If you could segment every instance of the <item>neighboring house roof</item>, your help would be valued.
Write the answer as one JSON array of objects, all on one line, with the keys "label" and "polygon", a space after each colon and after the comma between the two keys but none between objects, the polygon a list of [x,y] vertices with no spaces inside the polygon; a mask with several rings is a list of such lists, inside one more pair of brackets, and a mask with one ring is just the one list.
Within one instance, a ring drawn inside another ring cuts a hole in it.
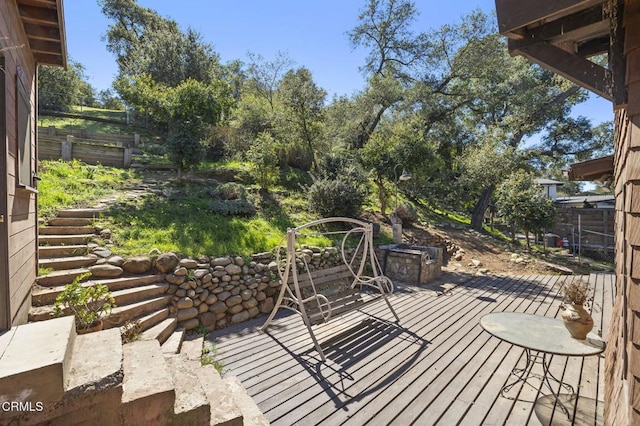
[{"label": "neighboring house roof", "polygon": [[563,182],[550,179],[538,178],[537,179],[536,177],[535,182],[541,185],[557,185],[559,186],[564,184]]},{"label": "neighboring house roof", "polygon": [[597,195],[595,196],[578,196],[564,197],[560,197],[555,200],[555,203],[560,204],[575,204],[580,203],[587,202],[591,204],[610,204],[615,205],[615,195]]},{"label": "neighboring house roof", "polygon": [[67,68],[67,51],[64,25],[63,0],[16,0],[17,5],[22,23],[29,42],[29,47],[37,64],[60,66]]}]

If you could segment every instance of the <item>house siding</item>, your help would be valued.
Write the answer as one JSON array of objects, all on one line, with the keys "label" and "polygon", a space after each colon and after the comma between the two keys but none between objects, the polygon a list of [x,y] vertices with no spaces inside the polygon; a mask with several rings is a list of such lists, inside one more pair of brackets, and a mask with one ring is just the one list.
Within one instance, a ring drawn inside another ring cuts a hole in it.
[{"label": "house siding", "polygon": [[[7,150],[5,169],[7,196],[6,215],[8,242],[9,314],[11,325],[26,323],[31,299],[31,288],[37,275],[37,229],[36,196],[34,192],[18,188],[16,183],[18,150],[17,132],[16,91],[17,79],[19,79],[26,90],[30,100],[33,123],[37,123],[35,104],[36,80],[36,65],[29,49],[15,1],[0,1],[0,41],[5,59],[5,101],[7,146],[0,148]],[[35,171],[36,136],[35,125],[32,125],[31,162]]]}]

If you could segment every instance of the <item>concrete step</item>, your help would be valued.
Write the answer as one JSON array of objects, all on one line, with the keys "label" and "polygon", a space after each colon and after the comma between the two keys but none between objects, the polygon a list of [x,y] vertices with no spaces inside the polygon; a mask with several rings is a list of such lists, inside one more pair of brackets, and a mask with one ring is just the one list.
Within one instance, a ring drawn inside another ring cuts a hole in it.
[{"label": "concrete step", "polygon": [[15,326],[7,332],[0,336],[0,346],[6,349],[0,353],[0,387],[3,401],[23,401],[27,398],[34,403],[38,401],[43,403],[45,407],[59,400],[63,395],[69,375],[71,365],[70,361],[76,335],[74,316],[67,316],[48,321]]},{"label": "concrete step", "polygon": [[94,234],[95,230],[93,226],[40,226],[38,230],[39,235],[67,235],[90,234]]},{"label": "concrete step", "polygon": [[76,245],[85,244],[97,235],[93,234],[79,234],[77,235],[41,235],[38,237],[39,245],[50,245],[54,246],[59,245]]},{"label": "concrete step", "polygon": [[41,246],[38,248],[39,258],[42,259],[56,258],[68,256],[75,256],[84,255],[88,253],[88,245],[84,244],[79,244],[77,245],[55,246]]},{"label": "concrete step", "polygon": [[181,348],[185,333],[184,328],[176,328],[165,341],[161,345],[162,352],[166,355],[171,355],[180,353]]},{"label": "concrete step", "polygon": [[166,341],[176,328],[177,324],[177,319],[172,317],[167,318],[154,326],[142,332],[140,336],[140,340],[158,340],[161,345],[166,342]]},{"label": "concrete step", "polygon": [[210,403],[210,425],[237,426],[243,426],[243,413],[228,388],[226,382],[224,382],[220,375],[212,365],[204,365],[199,369],[197,377],[201,386],[205,392],[207,398]]},{"label": "concrete step", "polygon": [[190,361],[183,357],[176,355],[166,358],[168,366],[172,374],[175,390],[174,416],[171,423],[177,425],[202,426],[209,426],[210,422],[210,403],[205,392],[199,382],[196,371],[200,369],[200,364],[194,361]]},{"label": "concrete step", "polygon": [[167,366],[165,358],[162,353],[158,341],[154,340],[143,340],[123,345],[123,379],[122,412],[125,425],[134,425],[169,424],[173,416],[173,409],[175,402],[175,393],[172,375]]},{"label": "concrete step", "polygon": [[165,309],[171,301],[171,295],[165,295],[156,298],[114,308],[109,318],[105,322],[105,328],[109,328],[122,326],[126,322],[153,312],[159,310]]},{"label": "concrete step", "polygon": [[59,210],[57,216],[61,218],[96,218],[101,217],[106,210],[101,208],[80,208],[78,209],[65,209]]},{"label": "concrete step", "polygon": [[[36,283],[40,285],[45,287],[54,286],[59,286],[68,284],[72,283],[75,278],[81,275],[86,274],[90,274],[89,270],[85,268],[77,268],[77,269],[61,271],[57,271],[44,275],[40,276],[36,278]],[[84,281],[88,279],[88,277],[82,280]]]},{"label": "concrete step", "polygon": [[140,286],[111,292],[113,297],[114,297],[116,306],[121,306],[128,305],[160,296],[166,293],[169,287],[169,283],[163,282],[165,283],[156,283],[145,286]]},{"label": "concrete step", "polygon": [[39,259],[38,264],[39,268],[46,268],[56,270],[67,270],[90,266],[96,263],[98,257],[94,255],[87,255],[85,256],[74,256],[55,258]]},{"label": "concrete step", "polygon": [[161,322],[169,317],[169,307],[162,309],[158,310],[146,315],[136,318],[135,321],[139,321],[140,325],[140,332],[144,331],[152,327]]},{"label": "concrete step", "polygon": [[[165,274],[159,275],[150,275],[122,278],[111,279],[91,280],[82,283],[82,286],[90,286],[98,284],[106,285],[112,292],[125,289],[143,286],[164,281]],[[32,291],[32,306],[38,306],[53,305],[58,294],[64,290],[64,287],[60,286],[56,287],[50,287],[34,288]]]},{"label": "concrete step", "polygon": [[47,220],[47,224],[50,226],[91,226],[93,223],[93,219],[89,218],[65,218],[58,217]]},{"label": "concrete step", "polygon": [[229,377],[224,379],[228,391],[231,395],[242,413],[243,421],[243,426],[269,426],[270,423],[261,411],[255,402],[247,392],[240,381],[237,377]]}]

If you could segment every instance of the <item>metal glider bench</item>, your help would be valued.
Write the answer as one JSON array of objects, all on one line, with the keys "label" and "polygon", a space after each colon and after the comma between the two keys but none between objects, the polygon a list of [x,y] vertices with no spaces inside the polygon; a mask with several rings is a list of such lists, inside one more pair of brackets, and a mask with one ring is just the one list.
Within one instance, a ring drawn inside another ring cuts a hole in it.
[{"label": "metal glider bench", "polygon": [[[355,219],[342,217],[334,217],[317,220],[289,230],[278,248],[276,257],[281,284],[281,289],[273,310],[261,329],[265,331],[280,307],[291,310],[300,315],[322,360],[327,361],[311,326],[327,322],[332,318],[359,309],[366,304],[383,298],[396,320],[400,321],[387,296],[393,292],[393,282],[382,274],[380,265],[374,251],[372,224]],[[308,256],[297,252],[302,240],[309,237],[342,236],[339,251],[340,261],[338,266],[317,270],[310,270]],[[347,229],[334,231],[340,224]],[[330,230],[320,232],[323,228]]]}]

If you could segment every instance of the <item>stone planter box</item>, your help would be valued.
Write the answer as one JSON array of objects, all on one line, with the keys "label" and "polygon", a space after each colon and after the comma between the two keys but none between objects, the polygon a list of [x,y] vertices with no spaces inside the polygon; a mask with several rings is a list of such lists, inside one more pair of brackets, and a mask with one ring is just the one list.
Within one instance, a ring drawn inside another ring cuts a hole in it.
[{"label": "stone planter box", "polygon": [[393,244],[380,246],[376,249],[378,258],[382,266],[383,273],[394,281],[417,285],[422,285],[438,278],[442,275],[443,249],[439,247],[418,246],[406,244]]}]

